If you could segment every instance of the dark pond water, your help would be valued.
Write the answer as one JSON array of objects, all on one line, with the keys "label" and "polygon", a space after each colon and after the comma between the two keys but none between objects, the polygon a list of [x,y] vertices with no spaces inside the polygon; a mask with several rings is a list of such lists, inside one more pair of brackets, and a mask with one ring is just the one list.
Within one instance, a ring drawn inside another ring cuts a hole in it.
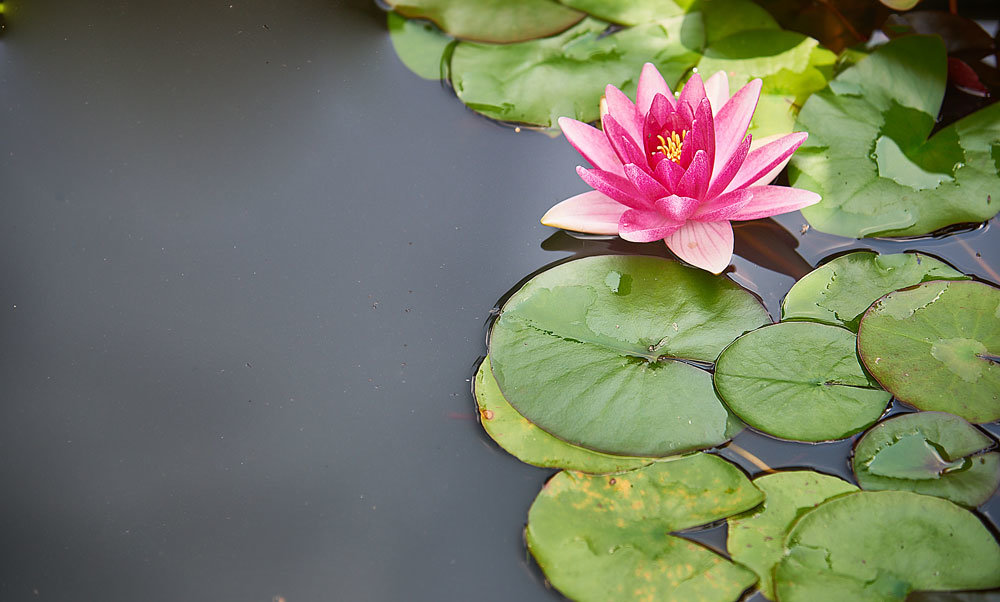
[{"label": "dark pond water", "polygon": [[[384,16],[369,0],[181,0],[176,2],[12,0],[0,46],[0,462],[2,555],[0,595],[4,600],[270,601],[353,600],[553,600],[523,550],[520,531],[529,504],[550,472],[522,465],[489,442],[476,423],[469,382],[475,362],[484,352],[485,325],[494,302],[525,275],[571,254],[605,249],[608,243],[574,241],[536,223],[551,203],[585,189],[573,170],[578,156],[563,140],[499,127],[467,111],[440,85],[413,77],[397,59],[385,31]],[[733,277],[760,293],[772,312],[794,279],[823,257],[852,248],[923,249],[987,280],[1000,265],[1000,242],[990,226],[940,241],[857,242],[799,230],[805,222],[796,214],[742,227]],[[846,443],[801,447],[746,432],[736,442],[772,466],[813,466],[846,477]],[[994,496],[983,516],[1000,521],[1000,505]],[[719,546],[723,533],[718,529],[697,536]]]}]

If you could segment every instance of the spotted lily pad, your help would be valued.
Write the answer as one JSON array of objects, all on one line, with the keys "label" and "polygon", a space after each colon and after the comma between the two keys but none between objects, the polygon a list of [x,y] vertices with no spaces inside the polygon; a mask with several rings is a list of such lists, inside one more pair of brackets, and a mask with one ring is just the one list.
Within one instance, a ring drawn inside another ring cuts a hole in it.
[{"label": "spotted lily pad", "polygon": [[907,490],[945,498],[962,505],[975,507],[984,502],[1000,484],[1000,452],[981,453],[996,444],[992,439],[960,417],[941,412],[918,412],[894,417],[875,426],[860,439],[855,448],[852,465],[859,484],[866,490]]},{"label": "spotted lily pad", "polygon": [[876,299],[892,291],[931,280],[952,280],[969,279],[969,277],[932,257],[919,253],[880,254],[867,251],[857,251],[838,257],[812,271],[794,284],[782,303],[782,320],[807,320],[845,327],[856,333],[861,316]]},{"label": "spotted lily pad", "polygon": [[569,8],[552,0],[477,0],[473,2],[466,0],[387,0],[388,4],[398,13],[406,17],[430,20],[446,32],[456,37],[487,42],[501,43],[522,41],[555,34],[564,31],[584,18],[584,13]]},{"label": "spotted lily pad", "polygon": [[844,438],[865,429],[879,419],[891,397],[866,375],[856,356],[856,335],[842,328],[806,322],[789,322],[772,325],[742,336],[723,351],[716,364],[715,381],[717,390],[730,409],[748,425],[780,438],[804,441],[820,441]]},{"label": "spotted lily pad", "polygon": [[974,281],[932,281],[888,294],[874,303],[860,320],[858,350],[869,372],[901,401],[921,409],[949,412],[975,423],[990,422],[1000,418],[1000,290],[987,284]]},{"label": "spotted lily pad", "polygon": [[795,520],[827,499],[845,493],[857,491],[857,487],[839,478],[810,471],[788,471],[765,475],[754,479],[753,484],[765,494],[765,501],[762,505],[746,513],[728,518],[728,534],[727,549],[732,559],[754,570],[760,579],[759,588],[765,597],[775,600],[772,577],[773,570],[784,555],[784,539]]},{"label": "spotted lily pad", "polygon": [[911,590],[979,590],[1000,586],[1000,548],[993,536],[974,514],[946,500],[904,491],[863,491],[832,498],[806,514],[793,526],[785,542],[788,553],[774,572],[777,598],[783,602],[840,602],[846,600],[881,601],[904,600]]},{"label": "spotted lily pad", "polygon": [[992,104],[931,135],[945,91],[948,58],[940,37],[913,35],[891,41],[833,79],[827,88],[812,95],[799,113],[798,128],[809,132],[809,138],[793,157],[789,174],[791,185],[820,193],[824,200],[802,212],[816,230],[849,237],[922,235],[952,224],[987,220],[999,211],[1000,189],[997,164],[1000,154],[1000,104]]},{"label": "spotted lily pad", "polygon": [[567,262],[535,276],[507,301],[491,332],[490,351],[493,373],[505,398],[528,420],[560,439],[590,449],[613,454],[656,457],[717,445],[728,439],[729,414],[713,390],[711,374],[694,364],[710,365],[726,345],[741,334],[771,321],[766,311],[755,297],[728,279],[666,259],[640,256],[598,256]]},{"label": "spotted lily pad", "polygon": [[612,477],[599,477],[564,471],[549,480],[530,508],[525,534],[527,545],[551,584],[568,597],[576,601],[639,600],[731,602],[756,581],[754,573],[697,544],[669,533],[719,520],[758,505],[764,497],[737,467],[711,454],[698,454],[684,458],[660,463]]}]

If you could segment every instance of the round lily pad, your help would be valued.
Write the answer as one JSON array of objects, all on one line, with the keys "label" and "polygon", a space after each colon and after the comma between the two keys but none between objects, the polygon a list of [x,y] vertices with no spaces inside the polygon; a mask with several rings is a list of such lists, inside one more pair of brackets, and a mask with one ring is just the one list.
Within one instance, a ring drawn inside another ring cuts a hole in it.
[{"label": "round lily pad", "polygon": [[879,419],[891,397],[866,375],[857,358],[855,334],[842,328],[807,322],[787,322],[769,326],[742,336],[723,351],[716,365],[715,384],[719,394],[733,412],[749,425],[775,437],[804,441],[823,441],[843,438],[865,429]]},{"label": "round lily pad", "polygon": [[859,329],[858,350],[869,372],[888,390],[900,400],[921,409],[949,412],[975,423],[991,422],[1000,418],[1000,289],[978,281],[933,281],[888,294],[875,302],[862,318]]},{"label": "round lily pad", "polygon": [[974,514],[944,499],[903,491],[863,491],[832,498],[806,514],[793,526],[785,542],[787,554],[775,571],[776,594],[780,602],[840,602],[846,600],[904,600],[908,592],[918,590],[976,590],[1000,587],[1000,548],[993,536]]},{"label": "round lily pad", "polygon": [[490,358],[486,357],[480,366],[475,378],[474,389],[482,425],[491,438],[507,451],[522,461],[539,467],[567,469],[595,474],[607,474],[637,468],[653,462],[656,458],[644,458],[604,454],[569,444],[554,437],[534,425],[518,413],[503,397],[490,368]]},{"label": "round lily pad", "polygon": [[732,559],[754,570],[760,579],[759,588],[765,597],[775,601],[772,576],[773,570],[784,555],[784,539],[795,520],[805,513],[831,497],[859,490],[856,486],[839,478],[810,471],[788,471],[764,475],[754,479],[753,484],[765,494],[765,501],[762,505],[746,513],[728,518],[728,534],[727,549]]},{"label": "round lily pad", "polygon": [[530,508],[525,534],[526,544],[551,584],[567,596],[576,601],[641,600],[731,602],[756,581],[754,573],[697,544],[668,533],[716,521],[758,505],[764,497],[737,467],[711,454],[699,454],[660,463],[612,477],[599,477],[561,471],[546,484]]},{"label": "round lily pad", "polygon": [[771,321],[758,299],[728,279],[663,258],[638,256],[598,256],[567,262],[535,276],[507,301],[491,332],[490,349],[493,373],[505,398],[521,415],[551,434],[570,443],[598,451],[622,455],[661,457],[687,450],[711,447],[726,441],[729,414],[713,390],[711,375],[695,363],[707,367],[727,344],[741,334]]},{"label": "round lily pad", "polygon": [[817,268],[796,282],[789,291],[782,303],[782,320],[804,320],[842,326],[856,332],[862,315],[875,300],[892,291],[932,280],[958,280],[971,278],[939,260],[921,253],[880,254],[868,251],[857,251],[840,256]]},{"label": "round lily pad", "polygon": [[394,12],[389,12],[387,18],[388,29],[393,46],[398,56],[407,68],[423,79],[436,80],[441,78],[444,57],[449,46],[457,42],[444,33],[433,24],[427,21],[407,19]]},{"label": "round lily pad", "polygon": [[551,0],[477,0],[473,3],[466,0],[386,0],[396,12],[406,17],[430,20],[451,35],[465,39],[497,43],[517,42],[551,35],[564,31],[584,18],[585,14]]},{"label": "round lily pad", "polygon": [[907,490],[945,498],[968,507],[975,507],[987,500],[1000,484],[1000,452],[981,453],[996,444],[992,439],[960,417],[941,412],[918,412],[894,417],[875,426],[860,439],[855,448],[852,465],[858,482],[862,488],[869,490]]}]

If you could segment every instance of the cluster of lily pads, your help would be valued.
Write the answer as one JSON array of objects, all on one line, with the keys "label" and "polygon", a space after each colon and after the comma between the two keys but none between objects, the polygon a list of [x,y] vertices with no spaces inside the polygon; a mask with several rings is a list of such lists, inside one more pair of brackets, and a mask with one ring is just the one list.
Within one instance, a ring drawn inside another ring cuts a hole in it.
[{"label": "cluster of lily pads", "polygon": [[[484,428],[501,447],[528,464],[561,469],[543,488],[529,511],[525,535],[528,546],[550,583],[572,599],[735,600],[754,584],[772,600],[904,600],[911,591],[1000,588],[1000,545],[970,510],[988,499],[1000,482],[1000,455],[992,438],[972,424],[1000,420],[1000,289],[972,279],[935,258],[919,253],[882,255],[857,251],[835,258],[795,283],[782,304],[782,320],[774,325],[757,298],[728,279],[657,257],[604,255],[561,263],[535,276],[509,298],[492,327],[488,354],[476,375],[474,390]],[[852,464],[858,485],[812,471],[775,472],[750,481],[739,468],[707,450],[723,445],[746,425],[780,439],[815,442],[846,438],[868,429],[855,443]],[[674,533],[725,519],[729,520],[728,559]],[[892,397],[920,411],[893,414],[880,422]]]}]

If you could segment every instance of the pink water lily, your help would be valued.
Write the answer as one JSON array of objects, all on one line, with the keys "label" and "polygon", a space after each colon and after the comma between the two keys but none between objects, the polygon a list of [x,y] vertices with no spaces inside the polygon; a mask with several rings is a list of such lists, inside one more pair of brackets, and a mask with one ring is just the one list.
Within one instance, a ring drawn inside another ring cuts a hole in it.
[{"label": "pink water lily", "polygon": [[730,264],[733,250],[732,221],[757,219],[804,208],[821,200],[817,194],[805,190],[769,184],[808,135],[794,132],[753,148],[747,130],[760,95],[762,80],[754,79],[730,97],[727,75],[720,71],[704,82],[697,73],[689,79],[676,99],[654,65],[647,63],[641,72],[635,103],[613,85],[606,88],[602,131],[574,119],[562,118],[558,122],[566,138],[594,168],[576,168],[581,178],[594,189],[568,199],[551,208],[542,219],[543,224],[586,233],[618,235],[631,242],[663,241],[683,261],[718,274]]}]

